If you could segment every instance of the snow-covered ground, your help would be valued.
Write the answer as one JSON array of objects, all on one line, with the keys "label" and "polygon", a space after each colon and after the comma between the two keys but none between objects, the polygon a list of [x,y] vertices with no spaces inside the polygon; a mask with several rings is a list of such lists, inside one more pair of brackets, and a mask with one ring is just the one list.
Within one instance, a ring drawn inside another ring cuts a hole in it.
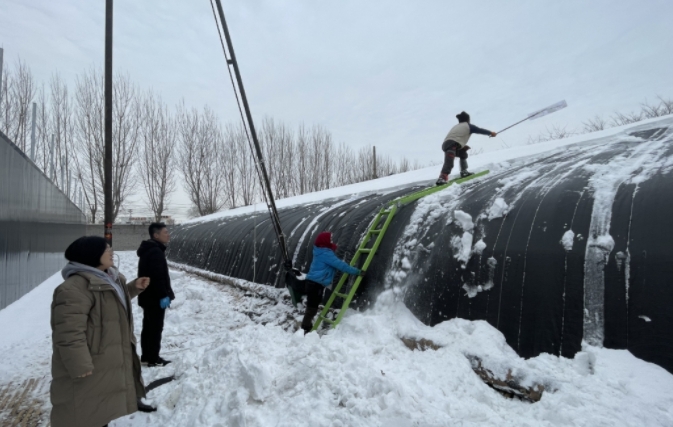
[{"label": "snow-covered ground", "polygon": [[[300,314],[292,309],[282,290],[268,289],[265,297],[254,291],[259,285],[235,281],[246,289],[212,282],[183,271],[171,271],[176,298],[167,314],[162,355],[174,362],[164,368],[143,369],[146,383],[174,373],[177,379],[150,392],[148,400],[160,407],[154,415],[137,413],[110,423],[113,427],[158,426],[397,426],[673,426],[673,376],[658,366],[637,359],[626,351],[587,347],[572,360],[549,355],[523,360],[508,346],[500,333],[485,322],[454,319],[429,328],[420,322],[388,292],[381,295],[374,309],[364,312],[349,312],[338,328],[321,336],[293,331]],[[48,380],[51,354],[49,312],[52,291],[61,281],[57,274],[0,313],[0,385],[36,377]],[[524,384],[543,384],[546,390],[537,404],[508,399],[485,385],[472,369],[466,356],[477,356],[498,375],[510,370]],[[441,346],[440,350],[410,351],[400,338],[426,338]],[[130,279],[135,277],[137,258],[133,252],[119,253],[120,269]],[[135,303],[136,335],[140,334],[142,312]]]}]

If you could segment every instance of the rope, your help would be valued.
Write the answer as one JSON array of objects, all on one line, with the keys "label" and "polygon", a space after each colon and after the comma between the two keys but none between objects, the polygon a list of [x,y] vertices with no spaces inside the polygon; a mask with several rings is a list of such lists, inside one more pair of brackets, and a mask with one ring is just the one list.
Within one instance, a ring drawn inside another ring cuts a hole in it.
[{"label": "rope", "polygon": [[[209,0],[219,38],[225,59],[227,63],[227,68],[234,93],[236,98],[236,102],[243,125],[244,132],[250,149],[253,154],[253,159],[255,159],[254,155],[255,151],[251,139],[249,130],[242,111],[241,102],[231,69],[231,61],[227,53],[223,40],[221,27],[216,14],[213,0]],[[255,160],[255,168],[260,182],[264,191],[262,191],[264,200],[269,211],[273,226],[278,238],[279,243],[283,242],[282,235],[282,231],[280,228],[280,220],[274,212],[274,211],[268,199],[273,196],[267,192],[271,193],[271,188],[266,188],[264,181],[260,163],[261,159]],[[281,247],[285,261],[289,259],[285,248]]]}]

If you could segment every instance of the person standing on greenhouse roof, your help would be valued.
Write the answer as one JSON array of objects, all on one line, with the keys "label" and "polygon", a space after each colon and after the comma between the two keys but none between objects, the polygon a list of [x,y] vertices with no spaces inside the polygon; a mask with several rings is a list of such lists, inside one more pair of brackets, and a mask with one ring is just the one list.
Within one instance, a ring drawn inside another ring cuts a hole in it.
[{"label": "person standing on greenhouse roof", "polygon": [[442,149],[445,153],[444,162],[440,175],[435,185],[443,185],[447,183],[449,175],[454,165],[454,160],[456,156],[460,158],[460,164],[461,168],[460,177],[466,177],[474,174],[467,170],[468,167],[467,162],[468,155],[467,151],[471,148],[467,144],[472,133],[475,133],[495,137],[498,133],[491,131],[482,129],[474,125],[470,124],[470,116],[464,110],[460,114],[456,115],[459,123],[452,128],[446,136],[442,145]]}]

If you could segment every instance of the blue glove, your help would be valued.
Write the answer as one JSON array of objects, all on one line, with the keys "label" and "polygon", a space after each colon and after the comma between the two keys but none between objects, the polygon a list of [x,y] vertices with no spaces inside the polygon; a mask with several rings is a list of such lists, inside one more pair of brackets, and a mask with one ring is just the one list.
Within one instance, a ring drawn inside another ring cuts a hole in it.
[{"label": "blue glove", "polygon": [[163,309],[170,307],[171,301],[169,297],[165,297],[160,300],[160,307]]}]

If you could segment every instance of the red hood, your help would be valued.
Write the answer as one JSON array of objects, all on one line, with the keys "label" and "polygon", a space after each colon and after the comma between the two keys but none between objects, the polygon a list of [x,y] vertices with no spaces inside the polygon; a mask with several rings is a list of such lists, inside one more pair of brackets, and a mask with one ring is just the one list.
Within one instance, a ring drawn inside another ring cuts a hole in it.
[{"label": "red hood", "polygon": [[317,237],[315,241],[315,246],[322,248],[329,248],[333,250],[334,251],[336,251],[337,247],[337,245],[333,244],[332,241],[332,233],[328,232],[321,232]]}]

